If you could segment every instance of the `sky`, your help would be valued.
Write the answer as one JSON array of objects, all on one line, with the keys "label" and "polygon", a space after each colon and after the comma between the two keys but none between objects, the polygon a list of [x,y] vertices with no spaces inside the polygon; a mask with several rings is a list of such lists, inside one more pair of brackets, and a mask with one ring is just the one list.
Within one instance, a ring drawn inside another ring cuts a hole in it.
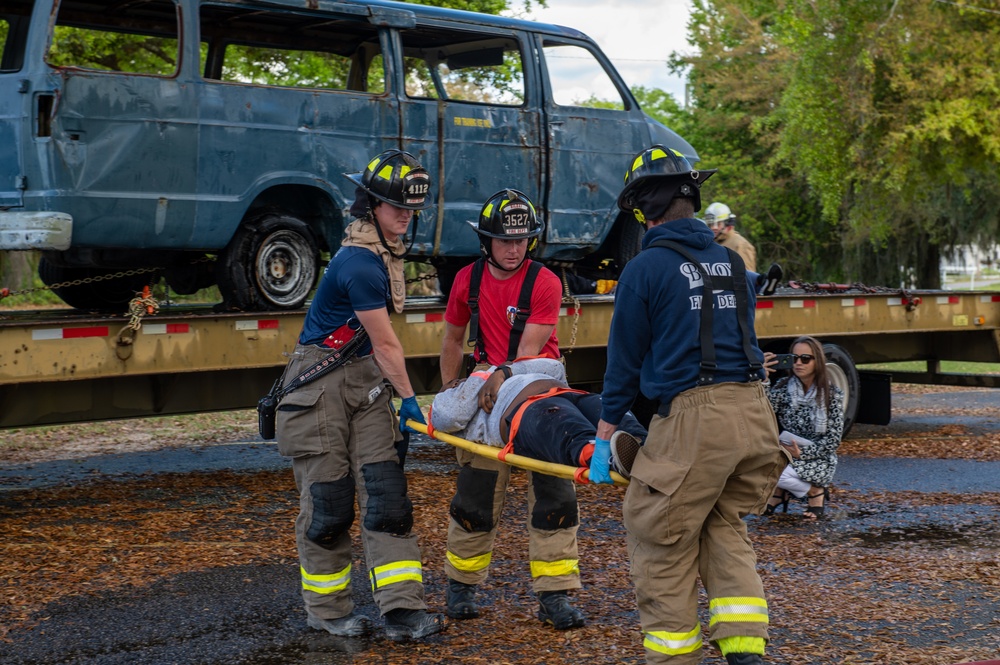
[{"label": "sky", "polygon": [[686,40],[686,27],[691,6],[690,0],[548,0],[548,8],[534,10],[526,17],[534,20],[574,28],[588,35],[598,44],[630,87],[642,86],[660,88],[672,94],[679,103],[684,103],[684,80],[668,72],[667,61],[673,51],[688,53],[693,52]]}]

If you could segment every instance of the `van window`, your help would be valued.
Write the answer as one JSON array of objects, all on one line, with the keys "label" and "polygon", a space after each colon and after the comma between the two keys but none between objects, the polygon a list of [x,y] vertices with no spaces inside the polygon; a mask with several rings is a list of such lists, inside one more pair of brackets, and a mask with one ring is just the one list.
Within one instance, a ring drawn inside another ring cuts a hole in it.
[{"label": "van window", "polygon": [[128,73],[162,76],[171,76],[176,72],[179,62],[178,18],[176,5],[168,0],[153,0],[144,4],[142,12],[133,12],[124,17],[122,13],[107,7],[99,7],[76,0],[65,0],[60,4],[51,43],[45,59],[52,66],[70,67]]},{"label": "van window", "polygon": [[426,29],[403,32],[405,91],[408,97],[420,99],[438,99],[506,106],[523,106],[525,92],[523,58],[517,41],[512,38],[488,36],[472,33]]},{"label": "van window", "polygon": [[205,5],[201,9],[202,69],[206,78],[229,82],[272,86],[343,90],[381,94],[385,92],[385,71],[377,30],[374,26],[354,20],[339,20],[328,15],[316,16],[285,11],[277,12],[248,7]]},{"label": "van window", "polygon": [[560,106],[583,106],[622,110],[627,107],[620,92],[604,68],[591,51],[580,46],[546,40],[544,47],[545,61],[551,86],[553,102]]},{"label": "van window", "polygon": [[13,2],[5,2],[0,14],[0,72],[15,72],[20,70],[23,64],[25,44],[32,6],[32,1],[17,0]]}]

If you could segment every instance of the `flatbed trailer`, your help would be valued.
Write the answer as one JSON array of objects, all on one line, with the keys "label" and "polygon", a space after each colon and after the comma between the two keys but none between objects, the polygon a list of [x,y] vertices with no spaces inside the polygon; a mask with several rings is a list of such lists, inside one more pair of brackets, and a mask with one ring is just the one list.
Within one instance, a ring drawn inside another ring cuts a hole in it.
[{"label": "flatbed trailer", "polygon": [[[250,408],[269,389],[282,370],[302,326],[305,310],[258,313],[219,313],[209,307],[164,307],[156,314],[142,318],[138,330],[128,326],[129,318],[91,315],[74,310],[0,311],[0,429],[63,423]],[[1000,293],[929,291],[862,293],[813,293],[785,288],[758,300],[756,329],[763,349],[784,353],[792,339],[806,333],[821,340],[833,364],[832,377],[847,391],[846,422],[888,422],[889,381],[989,387],[1000,387],[1000,376],[984,374],[947,374],[940,371],[941,360],[1000,363]],[[606,344],[614,303],[611,295],[587,295],[565,299],[557,329],[573,385],[599,391],[606,367]],[[438,357],[444,330],[444,302],[439,297],[408,298],[405,314],[392,316],[392,323],[406,351],[408,372],[417,393],[434,393],[440,385]],[[914,360],[926,362],[926,371],[901,373],[859,372],[856,365]]]}]

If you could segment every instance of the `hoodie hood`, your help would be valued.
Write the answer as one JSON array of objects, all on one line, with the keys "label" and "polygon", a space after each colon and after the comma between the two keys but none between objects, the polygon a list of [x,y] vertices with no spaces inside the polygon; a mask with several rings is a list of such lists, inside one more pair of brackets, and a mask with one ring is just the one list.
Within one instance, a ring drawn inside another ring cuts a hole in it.
[{"label": "hoodie hood", "polygon": [[653,240],[666,239],[674,241],[697,250],[706,249],[714,243],[714,234],[702,221],[694,218],[685,218],[664,223],[647,230],[642,240],[642,248],[646,249]]}]

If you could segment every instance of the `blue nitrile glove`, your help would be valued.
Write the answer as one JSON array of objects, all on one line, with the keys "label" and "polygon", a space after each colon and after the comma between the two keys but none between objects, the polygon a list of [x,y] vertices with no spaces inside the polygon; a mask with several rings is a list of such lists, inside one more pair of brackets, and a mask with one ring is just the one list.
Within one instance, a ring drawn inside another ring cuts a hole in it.
[{"label": "blue nitrile glove", "polygon": [[605,439],[597,438],[594,443],[594,449],[590,464],[589,479],[591,483],[608,484],[614,484],[610,474],[610,441]]},{"label": "blue nitrile glove", "polygon": [[417,432],[413,428],[406,426],[406,421],[411,419],[422,424],[426,425],[426,421],[415,396],[411,396],[402,400],[399,412],[400,422],[400,432]]}]

